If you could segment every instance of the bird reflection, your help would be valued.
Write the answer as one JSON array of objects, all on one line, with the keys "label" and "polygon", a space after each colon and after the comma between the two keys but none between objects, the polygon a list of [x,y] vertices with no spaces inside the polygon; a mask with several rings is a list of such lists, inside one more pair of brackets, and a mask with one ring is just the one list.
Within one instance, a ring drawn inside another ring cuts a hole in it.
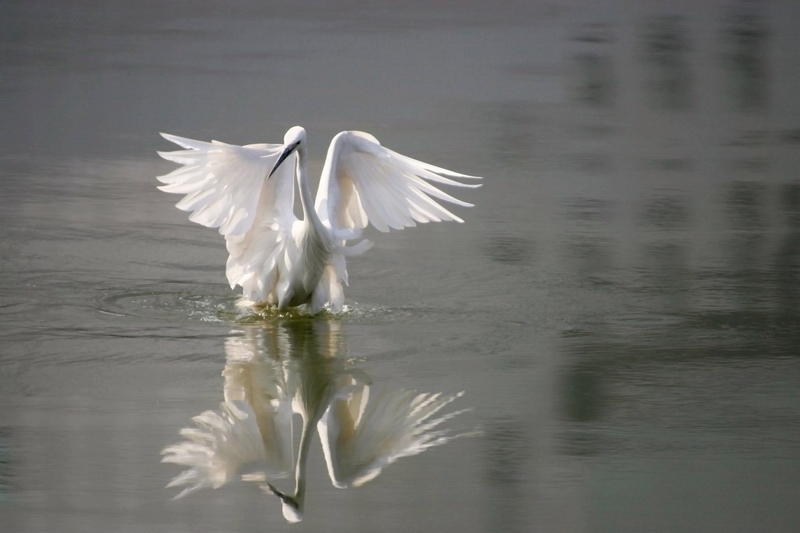
[{"label": "bird reflection", "polygon": [[[259,483],[263,491],[281,499],[284,518],[290,522],[302,521],[306,491],[306,466],[314,429],[318,431],[331,482],[338,488],[357,487],[377,477],[385,466],[400,458],[416,454],[460,436],[439,426],[465,410],[441,414],[442,409],[461,395],[432,394],[376,388],[364,372],[347,363],[338,320],[292,318],[243,329],[225,342],[227,360],[224,372],[224,400],[217,411],[207,411],[193,418],[194,426],[179,431],[185,441],[164,448],[162,461],[189,467],[169,483],[168,487],[184,486],[177,499],[202,488],[218,488],[237,479]],[[288,478],[295,483],[292,490],[281,490],[275,485]],[[301,420],[299,444],[295,449],[296,418]]]}]

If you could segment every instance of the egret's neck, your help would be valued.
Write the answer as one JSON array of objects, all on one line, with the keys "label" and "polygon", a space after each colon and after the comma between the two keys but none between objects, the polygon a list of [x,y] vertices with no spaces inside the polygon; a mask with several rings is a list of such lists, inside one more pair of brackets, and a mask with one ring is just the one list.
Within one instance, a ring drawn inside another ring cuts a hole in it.
[{"label": "egret's neck", "polygon": [[295,471],[295,491],[294,496],[301,508],[304,500],[306,484],[306,465],[313,435],[313,430],[316,422],[311,418],[307,419],[304,416],[304,423],[300,441],[299,449]]},{"label": "egret's neck", "polygon": [[289,495],[280,491],[267,482],[267,487],[282,500],[282,509],[284,517],[288,522],[295,523],[301,521],[303,517],[304,500],[306,483],[305,474],[307,460],[312,436],[312,432],[315,422],[308,419],[306,413],[303,416],[303,427],[301,436],[300,447],[295,468],[295,489],[293,495]]},{"label": "egret's neck", "polygon": [[305,152],[299,152],[297,159],[297,170],[296,174],[302,208],[305,220],[309,221],[312,227],[321,232],[323,226],[314,206],[308,182],[308,176]]}]

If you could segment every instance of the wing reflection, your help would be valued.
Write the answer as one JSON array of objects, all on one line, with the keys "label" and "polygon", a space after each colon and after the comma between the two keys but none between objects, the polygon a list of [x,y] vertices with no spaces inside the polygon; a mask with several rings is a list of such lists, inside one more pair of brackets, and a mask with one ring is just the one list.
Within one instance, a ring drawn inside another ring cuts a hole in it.
[{"label": "wing reflection", "polygon": [[416,454],[436,445],[442,444],[453,438],[447,430],[433,430],[440,424],[464,411],[458,411],[441,416],[435,416],[441,409],[461,395],[423,394],[402,390],[372,392],[368,385],[360,385],[342,393],[336,397],[318,424],[318,429],[331,481],[337,488],[357,487],[378,476],[384,466],[399,458]]},{"label": "wing reflection", "polygon": [[[227,340],[225,346],[227,360],[224,372],[224,400],[217,411],[207,411],[193,418],[194,427],[179,431],[185,441],[164,448],[162,461],[188,467],[167,486],[184,486],[177,499],[202,488],[218,488],[237,479],[258,482],[264,491],[280,497],[284,516],[290,523],[302,520],[306,487],[306,465],[315,427],[318,431],[331,481],[338,488],[357,487],[377,477],[385,466],[400,458],[416,454],[460,436],[440,427],[442,423],[460,414],[463,410],[442,414],[442,409],[461,395],[429,394],[375,387],[364,372],[346,362],[340,322],[322,319],[294,319],[245,328]],[[277,488],[280,479],[293,477],[294,486],[291,491]],[[301,419],[299,442],[295,448],[297,418]]]}]

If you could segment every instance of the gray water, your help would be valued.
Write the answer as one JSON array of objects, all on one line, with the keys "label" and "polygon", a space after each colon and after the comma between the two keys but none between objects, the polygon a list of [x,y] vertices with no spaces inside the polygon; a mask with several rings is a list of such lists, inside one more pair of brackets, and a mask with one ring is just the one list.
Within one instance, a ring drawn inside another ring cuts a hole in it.
[{"label": "gray water", "polygon": [[[0,38],[0,224],[0,525],[8,532],[337,531],[790,531],[800,529],[800,178],[800,48],[797,35],[800,11],[794,2],[592,3],[269,2],[36,2],[3,2]],[[400,154],[484,178],[484,187],[459,194],[476,207],[456,210],[465,220],[373,235],[376,247],[349,262],[348,310],[339,316],[254,318],[240,309],[224,278],[225,247],[217,232],[190,223],[153,179],[175,167],[154,154],[170,148],[157,132],[236,143],[277,142],[296,123],[308,129],[312,175],[319,175],[329,139],[344,128],[368,131]],[[276,497],[238,479],[173,500],[181,488],[164,488],[183,468],[161,462],[161,449],[182,441],[179,431],[232,395],[228,380],[237,342],[246,353],[280,365],[308,390],[348,375],[376,389],[461,395],[438,414],[467,410],[440,425],[454,439],[391,464],[363,487],[342,490],[332,486],[318,436],[311,446],[304,522],[287,526]]]}]

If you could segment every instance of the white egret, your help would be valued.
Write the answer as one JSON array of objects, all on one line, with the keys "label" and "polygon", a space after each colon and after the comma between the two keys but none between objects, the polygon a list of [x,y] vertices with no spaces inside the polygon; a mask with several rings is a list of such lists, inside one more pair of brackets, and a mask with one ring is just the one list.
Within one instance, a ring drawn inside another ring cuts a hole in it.
[{"label": "white egret", "polygon": [[[267,322],[263,328],[243,328],[243,336],[230,337],[225,344],[227,360],[224,372],[224,400],[217,411],[206,411],[192,418],[194,426],[179,431],[184,441],[164,448],[162,461],[187,467],[167,487],[185,486],[176,499],[203,488],[219,488],[238,479],[259,483],[265,493],[273,494],[281,500],[284,518],[291,523],[303,520],[307,482],[307,464],[315,427],[319,435],[331,483],[338,488],[357,487],[377,477],[386,466],[401,458],[417,454],[466,434],[453,434],[440,426],[465,410],[443,414],[443,409],[463,394],[421,393],[372,385],[370,377],[361,370],[350,366],[337,322],[316,319],[312,321]],[[283,492],[273,484],[280,481],[286,485],[293,476],[294,487]],[[295,414],[301,418],[299,443],[295,446],[297,423]]]},{"label": "white egret", "polygon": [[[226,272],[231,288],[241,285],[245,301],[255,306],[276,306],[280,310],[308,303],[310,313],[316,314],[329,302],[334,310],[340,310],[344,300],[343,285],[348,283],[345,256],[364,253],[372,244],[365,240],[353,246],[346,246],[346,241],[360,238],[361,232],[369,223],[382,232],[432,221],[464,221],[440,205],[436,199],[462,206],[472,206],[445,193],[429,182],[460,187],[477,187],[481,185],[462,183],[451,178],[481,179],[457,173],[409,158],[384,147],[371,134],[355,131],[341,132],[332,139],[324,165],[315,202],[311,198],[307,172],[306,131],[297,125],[286,132],[283,144],[258,144],[238,146],[215,141],[209,143],[161,133],[164,138],[181,146],[187,150],[159,153],[163,158],[185,165],[159,178],[162,191],[187,195],[175,206],[191,213],[190,220],[218,230],[225,237],[229,254]],[[294,177],[298,186],[303,220],[294,215]],[[294,158],[293,165],[283,164],[285,160]]]}]

